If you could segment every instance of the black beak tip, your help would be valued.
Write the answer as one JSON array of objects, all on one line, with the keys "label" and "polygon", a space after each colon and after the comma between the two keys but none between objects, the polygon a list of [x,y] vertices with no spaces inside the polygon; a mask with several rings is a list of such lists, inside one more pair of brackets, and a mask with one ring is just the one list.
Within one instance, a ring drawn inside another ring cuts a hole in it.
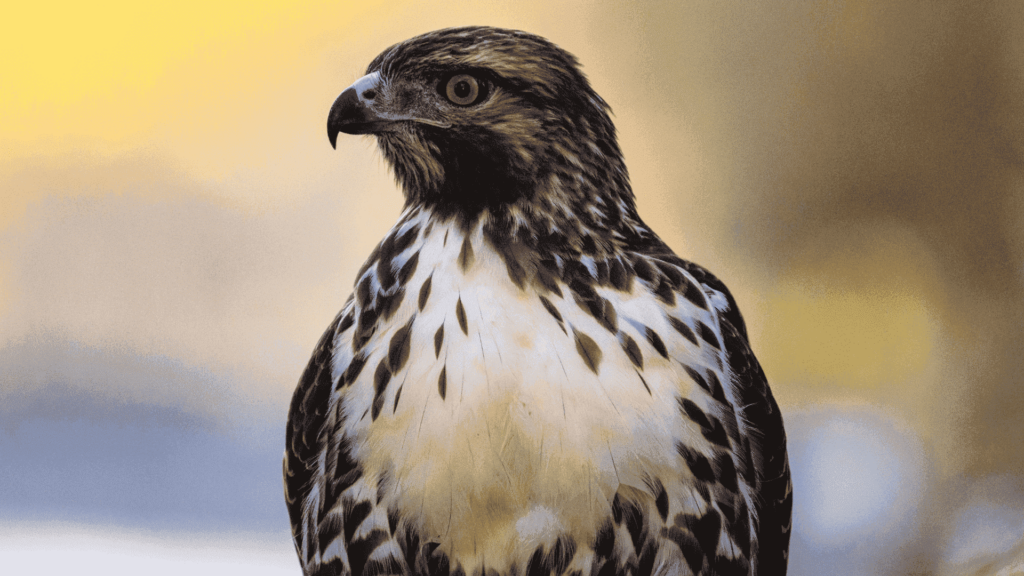
[{"label": "black beak tip", "polygon": [[360,102],[355,90],[350,86],[338,96],[331,109],[328,116],[327,129],[328,135],[332,148],[336,149],[336,145],[339,132],[354,133],[353,127],[365,122],[368,112]]}]

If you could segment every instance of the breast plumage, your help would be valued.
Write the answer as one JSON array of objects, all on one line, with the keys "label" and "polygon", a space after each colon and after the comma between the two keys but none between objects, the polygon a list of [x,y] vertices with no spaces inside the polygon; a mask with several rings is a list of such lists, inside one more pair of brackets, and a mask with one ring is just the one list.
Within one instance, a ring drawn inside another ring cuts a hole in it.
[{"label": "breast plumage", "polygon": [[605,103],[591,89],[571,56],[537,36],[491,28],[462,28],[429,33],[392,47],[371,63],[367,75],[340,95],[328,118],[332,144],[338,132],[375,134],[409,200],[402,216],[361,269],[352,296],[324,336],[292,399],[284,466],[286,495],[301,563],[306,574],[784,574],[792,498],[781,418],[760,367],[750,351],[741,317],[725,286],[703,269],[676,257],[638,217]]}]

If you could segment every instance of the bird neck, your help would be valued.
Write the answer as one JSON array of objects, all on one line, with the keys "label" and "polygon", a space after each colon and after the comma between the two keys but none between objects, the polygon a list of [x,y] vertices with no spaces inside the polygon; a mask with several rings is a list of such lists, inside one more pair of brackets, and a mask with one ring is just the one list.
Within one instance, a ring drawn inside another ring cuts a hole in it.
[{"label": "bird neck", "polygon": [[533,157],[528,166],[500,160],[509,156],[495,152],[445,147],[436,169],[429,174],[409,169],[416,165],[389,156],[406,197],[406,208],[430,213],[439,221],[453,220],[467,233],[480,227],[494,245],[518,245],[541,252],[576,254],[600,257],[647,243],[654,235],[639,218],[625,165],[613,138],[597,139],[598,145],[552,143]]},{"label": "bird neck", "polygon": [[519,192],[507,201],[466,201],[467,198],[493,197],[491,188],[458,189],[456,194],[407,194],[406,212],[428,213],[437,222],[451,222],[467,236],[479,230],[491,245],[509,247],[542,255],[606,257],[625,251],[644,251],[643,247],[660,241],[638,216],[627,178],[623,170],[621,177],[607,179],[600,183],[583,178],[567,179],[564,174],[553,173],[529,190]]}]

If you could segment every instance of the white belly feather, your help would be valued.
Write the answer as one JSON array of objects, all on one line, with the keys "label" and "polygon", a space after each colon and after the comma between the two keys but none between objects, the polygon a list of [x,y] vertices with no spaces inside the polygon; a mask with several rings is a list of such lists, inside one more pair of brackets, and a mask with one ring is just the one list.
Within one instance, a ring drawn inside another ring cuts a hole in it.
[{"label": "white belly feather", "polygon": [[[666,309],[639,295],[638,283],[630,294],[598,287],[598,292],[615,306],[620,330],[632,336],[643,351],[642,373],[629,361],[618,338],[578,306],[563,288],[564,298],[547,294],[564,320],[564,329],[541,303],[537,291],[512,284],[502,260],[483,240],[478,227],[470,238],[474,253],[465,271],[459,262],[463,238],[456,226],[435,228],[418,241],[419,261],[396,313],[373,338],[380,343],[370,354],[357,381],[344,388],[345,428],[354,441],[353,457],[361,463],[367,492],[387,477],[386,488],[374,495],[382,509],[398,510],[404,520],[416,526],[424,539],[440,542],[440,548],[472,574],[476,565],[523,563],[538,546],[551,545],[560,534],[588,543],[609,513],[614,493],[627,486],[651,494],[653,478],[684,479],[690,474],[673,447],[685,435],[689,446],[707,446],[698,429],[681,415],[677,399],[707,396],[685,373],[682,364],[707,367],[718,363],[712,350],[670,340],[667,360],[645,340],[644,326],[666,335],[673,332],[665,317]],[[413,317],[410,357],[388,382],[379,416],[374,420],[369,413],[374,399],[374,370],[387,356],[392,335]],[[602,353],[594,373],[577,347],[574,330],[589,336]],[[422,311],[419,307],[417,293],[429,276],[431,288]],[[352,330],[339,336],[338,350],[351,351]],[[688,509],[684,495],[674,494],[673,512]],[[465,314],[465,332],[456,311],[460,302]],[[583,550],[573,562],[585,566],[588,559]],[[434,348],[439,327],[444,327],[440,348]],[[445,374],[444,398],[438,388],[442,369]]]}]

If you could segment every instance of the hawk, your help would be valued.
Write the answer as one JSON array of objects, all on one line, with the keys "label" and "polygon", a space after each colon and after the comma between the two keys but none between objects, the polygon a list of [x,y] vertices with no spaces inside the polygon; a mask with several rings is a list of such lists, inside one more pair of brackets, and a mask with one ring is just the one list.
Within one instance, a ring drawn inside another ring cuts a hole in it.
[{"label": "hawk", "polygon": [[607,104],[592,89],[573,56],[537,35],[486,27],[437,30],[394,45],[372,60],[365,75],[339,95],[328,115],[328,135],[333,146],[339,133],[374,135],[406,198],[402,214],[359,271],[353,294],[322,337],[298,385],[290,407],[284,462],[285,495],[299,560],[306,575],[440,575],[449,576],[785,574],[791,514],[791,487],[782,417],[749,343],[743,320],[726,286],[706,270],[675,255],[639,217]]}]

